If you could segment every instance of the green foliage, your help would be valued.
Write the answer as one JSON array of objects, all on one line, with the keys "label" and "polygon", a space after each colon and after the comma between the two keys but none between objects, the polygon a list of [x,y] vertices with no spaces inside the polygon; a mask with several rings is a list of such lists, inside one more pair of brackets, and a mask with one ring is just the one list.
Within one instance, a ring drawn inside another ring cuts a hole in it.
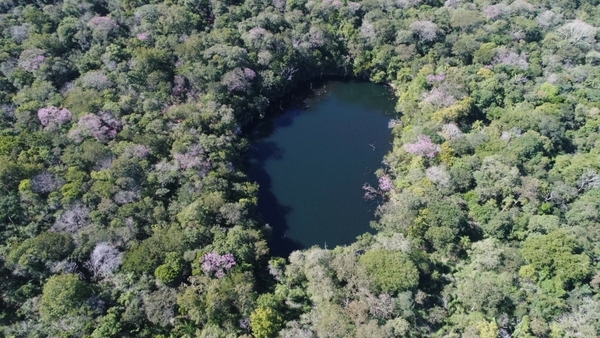
[{"label": "green foliage", "polygon": [[44,232],[34,238],[28,239],[12,249],[7,258],[7,263],[11,265],[20,265],[39,272],[44,269],[45,262],[55,262],[64,259],[72,252],[75,247],[72,238],[68,235],[61,234],[53,232]]},{"label": "green foliage", "polygon": [[180,275],[183,269],[183,262],[179,254],[175,252],[170,252],[172,253],[168,253],[165,259],[165,263],[157,267],[154,272],[156,278],[164,284],[170,284],[176,281],[176,280]]},{"label": "green foliage", "polygon": [[467,97],[448,107],[442,109],[434,113],[432,117],[433,120],[446,123],[451,122],[455,122],[462,119],[466,118],[469,114],[472,108],[473,104],[473,100],[471,97]]},{"label": "green foliage", "polygon": [[160,254],[155,252],[149,244],[145,243],[141,243],[132,249],[133,250],[128,251],[124,259],[123,269],[129,271],[137,273],[142,273],[151,271],[155,266],[159,264],[160,258]]},{"label": "green foliage", "polygon": [[[100,2],[4,1],[0,19],[0,250],[0,335],[19,337],[73,336],[112,337],[122,336],[281,337],[494,337],[508,333],[515,337],[594,337],[600,329],[597,267],[600,254],[599,128],[600,74],[596,41],[599,12],[594,2],[558,1],[495,3],[472,1],[278,1],[197,0],[157,1],[135,0]],[[330,76],[356,77],[390,85],[398,97],[392,148],[378,174],[388,175],[395,185],[380,203],[373,226],[382,232],[332,250],[314,248],[298,251],[286,259],[269,259],[266,237],[256,214],[257,188],[241,170],[249,142],[244,131],[266,116],[270,103],[284,101],[300,85]],[[237,266],[219,280],[199,273],[199,257],[210,251],[234,254]],[[439,156],[426,159],[406,155],[405,144],[424,134],[434,141]],[[41,126],[38,109],[52,106],[71,111],[72,120],[60,126]],[[106,136],[101,142],[88,135],[94,133]],[[109,278],[99,268],[110,265]]]},{"label": "green foliage", "polygon": [[165,269],[173,274],[182,268],[176,268],[179,264],[175,252],[180,252],[184,243],[181,242],[184,240],[184,233],[179,229],[172,227],[173,228],[156,229],[155,233],[150,237],[134,246],[131,250],[127,251],[123,260],[123,269],[137,274],[148,273],[152,273],[163,261],[165,256],[169,253],[173,263],[171,267],[161,269]]},{"label": "green foliage", "polygon": [[252,330],[254,337],[261,338],[267,338],[274,337],[281,328],[283,322],[281,317],[271,308],[259,307],[255,310],[254,310],[250,316],[250,319]]},{"label": "green foliage", "polygon": [[120,321],[119,311],[115,307],[108,309],[108,310],[106,315],[100,318],[98,325],[92,333],[91,336],[93,338],[115,337],[119,337],[122,329],[122,325]]},{"label": "green foliage", "polygon": [[590,259],[585,253],[577,254],[578,245],[574,237],[567,234],[561,230],[556,230],[546,235],[530,237],[523,243],[522,253],[524,257],[540,276],[538,278],[541,283],[546,280],[557,279],[552,283],[564,283],[567,285],[578,285],[591,273]]},{"label": "green foliage", "polygon": [[78,276],[73,274],[62,274],[53,276],[46,282],[44,286],[40,304],[40,315],[42,320],[46,323],[51,323],[58,321],[67,316],[76,314],[83,310],[86,300],[92,293],[92,288],[85,282],[80,280]]},{"label": "green foliage", "polygon": [[413,289],[419,284],[419,272],[415,265],[407,254],[401,252],[397,252],[386,250],[372,250],[364,254],[358,261],[365,267],[375,283],[376,289],[382,292],[390,292],[395,293]]}]

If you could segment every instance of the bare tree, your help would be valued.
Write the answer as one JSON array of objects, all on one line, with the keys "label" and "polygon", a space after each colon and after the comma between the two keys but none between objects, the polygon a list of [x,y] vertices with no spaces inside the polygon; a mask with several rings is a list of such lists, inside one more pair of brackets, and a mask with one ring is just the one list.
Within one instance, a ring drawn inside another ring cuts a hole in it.
[{"label": "bare tree", "polygon": [[53,225],[50,230],[57,232],[64,232],[73,234],[82,228],[90,224],[91,221],[90,216],[90,210],[84,205],[80,203],[74,203],[70,208],[66,210],[58,217]]},{"label": "bare tree", "polygon": [[578,192],[585,191],[596,188],[600,188],[600,177],[597,172],[591,169],[589,169],[584,173],[582,174],[577,184],[578,190]]},{"label": "bare tree", "polygon": [[43,171],[43,172],[35,176],[31,180],[31,187],[33,192],[37,193],[46,194],[51,192],[59,188],[61,184],[60,180],[56,178],[56,176],[51,173],[47,171]]},{"label": "bare tree", "polygon": [[431,41],[435,39],[437,34],[437,25],[430,21],[416,21],[410,24],[410,28],[419,36],[421,40],[427,41]]},{"label": "bare tree", "polygon": [[100,277],[105,278],[111,276],[116,269],[121,265],[123,254],[111,244],[107,242],[102,242],[97,244],[92,253],[89,260],[84,265],[93,275],[94,280]]},{"label": "bare tree", "polygon": [[560,27],[557,31],[561,36],[571,44],[580,46],[588,48],[595,42],[595,36],[597,28],[586,23],[580,20],[573,20]]}]

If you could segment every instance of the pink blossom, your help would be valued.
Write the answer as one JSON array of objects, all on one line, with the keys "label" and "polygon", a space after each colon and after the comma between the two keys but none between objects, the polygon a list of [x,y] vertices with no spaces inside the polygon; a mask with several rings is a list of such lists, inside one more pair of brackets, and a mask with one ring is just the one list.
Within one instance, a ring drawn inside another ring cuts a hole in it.
[{"label": "pink blossom", "polygon": [[36,70],[43,64],[45,60],[45,56],[43,55],[44,51],[40,49],[36,48],[27,49],[22,52],[19,58],[18,65],[25,70],[31,72]]},{"label": "pink blossom", "polygon": [[145,33],[139,33],[138,35],[137,33],[137,38],[142,41],[146,41],[148,39],[148,35]]},{"label": "pink blossom", "polygon": [[460,137],[463,135],[462,131],[455,124],[449,123],[451,124],[445,124],[442,128],[442,132],[444,136],[448,139],[452,139]]},{"label": "pink blossom", "polygon": [[323,4],[329,5],[337,9],[341,8],[343,5],[343,3],[341,1],[337,0],[323,0]]},{"label": "pink blossom", "polygon": [[348,8],[353,12],[359,11],[362,6],[360,3],[356,2],[348,2]]},{"label": "pink blossom", "polygon": [[213,273],[219,279],[225,276],[225,274],[235,266],[236,262],[234,256],[230,253],[225,254],[221,255],[213,251],[204,255],[200,260],[201,266],[203,271],[208,274]]},{"label": "pink blossom", "polygon": [[138,190],[134,191],[120,191],[116,193],[113,197],[114,202],[119,205],[122,205],[130,203],[139,200],[140,196],[140,192],[141,191]]},{"label": "pink blossom", "polygon": [[67,123],[72,120],[72,115],[70,111],[66,109],[60,109],[56,107],[53,106],[45,108],[38,109],[38,117],[40,121],[43,126],[58,126]]},{"label": "pink blossom", "polygon": [[408,143],[404,145],[406,151],[414,155],[423,156],[430,158],[435,157],[440,150],[440,147],[432,142],[429,136],[423,135],[418,135],[416,143]]},{"label": "pink blossom", "polygon": [[280,10],[284,10],[286,5],[286,1],[284,0],[272,0],[273,5],[276,9]]},{"label": "pink blossom", "polygon": [[491,5],[487,7],[483,10],[483,14],[489,19],[495,19],[502,16],[509,14],[510,9],[505,5],[503,4],[497,4],[495,5]]},{"label": "pink blossom", "polygon": [[493,65],[497,65],[497,64],[509,66],[514,66],[523,70],[527,70],[529,66],[527,59],[527,55],[524,51],[519,54],[506,49],[500,49],[496,55],[492,63]]},{"label": "pink blossom", "polygon": [[180,75],[176,75],[173,80],[172,91],[172,95],[177,96],[178,96],[182,95],[185,91],[185,79],[184,77]]},{"label": "pink blossom", "polygon": [[430,85],[443,82],[445,79],[445,74],[443,73],[441,73],[436,75],[432,74],[428,75],[426,79],[428,84],[430,84]]},{"label": "pink blossom", "polygon": [[321,30],[315,27],[311,27],[308,34],[308,42],[312,48],[322,47],[325,43],[325,39]]},{"label": "pink blossom", "polygon": [[107,39],[109,35],[115,31],[119,26],[112,18],[108,17],[99,17],[97,16],[88,21],[88,25],[92,30],[94,38],[102,40]]},{"label": "pink blossom", "polygon": [[452,8],[456,9],[458,6],[460,2],[460,0],[446,0],[444,3],[444,7]]},{"label": "pink blossom", "polygon": [[394,186],[392,181],[388,175],[385,175],[379,178],[379,189],[383,191],[388,191],[392,190]]},{"label": "pink blossom", "polygon": [[204,149],[199,145],[193,145],[184,153],[178,153],[173,156],[176,164],[178,167],[184,170],[193,169],[198,169],[203,177],[206,174],[210,168],[210,161],[206,158]]},{"label": "pink blossom", "polygon": [[80,118],[78,125],[79,128],[74,136],[78,137],[82,133],[89,135],[101,142],[107,142],[116,137],[117,133],[121,128],[121,122],[110,114],[102,111],[99,115],[91,114],[87,114]]},{"label": "pink blossom", "polygon": [[148,147],[144,145],[137,144],[135,145],[127,148],[126,153],[128,157],[131,157],[144,158],[149,155],[150,151]]},{"label": "pink blossom", "polygon": [[106,32],[108,32],[114,29],[118,28],[118,26],[116,22],[111,18],[110,17],[106,17],[96,16],[88,21],[88,27],[92,28],[92,29],[101,31]]},{"label": "pink blossom", "polygon": [[236,68],[224,74],[223,78],[221,81],[222,84],[225,85],[230,92],[237,91],[243,91],[247,90],[250,86],[249,80],[246,75],[244,71],[240,68]]},{"label": "pink blossom", "polygon": [[396,5],[403,9],[406,9],[410,7],[414,7],[418,5],[423,1],[421,0],[397,0],[396,3]]},{"label": "pink blossom", "polygon": [[244,73],[245,77],[249,80],[253,80],[255,78],[256,74],[256,72],[249,68],[244,68]]},{"label": "pink blossom", "polygon": [[425,94],[424,96],[423,102],[433,105],[435,107],[447,107],[453,104],[457,101],[454,97],[443,88],[439,87],[435,87],[430,92]]},{"label": "pink blossom", "polygon": [[264,35],[268,33],[264,28],[258,26],[249,30],[248,32],[252,38],[257,38]]}]

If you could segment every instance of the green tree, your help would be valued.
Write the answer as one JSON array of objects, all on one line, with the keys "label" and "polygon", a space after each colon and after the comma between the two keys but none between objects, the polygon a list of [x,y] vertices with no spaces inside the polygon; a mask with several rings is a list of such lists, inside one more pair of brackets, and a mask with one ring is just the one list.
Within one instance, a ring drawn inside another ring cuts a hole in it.
[{"label": "green tree", "polygon": [[157,267],[154,273],[157,279],[164,284],[170,284],[176,281],[180,275],[184,267],[183,261],[180,256],[177,252],[168,253],[165,259],[165,263]]},{"label": "green tree", "polygon": [[91,338],[107,338],[118,337],[122,329],[122,325],[120,321],[119,310],[113,307],[108,310],[106,315],[100,318],[98,325],[91,335]]},{"label": "green tree", "polygon": [[413,289],[419,284],[419,271],[408,255],[402,252],[385,250],[371,250],[364,254],[358,261],[364,265],[375,284],[377,290],[381,292],[388,292],[395,293]]},{"label": "green tree", "polygon": [[53,276],[48,280],[44,286],[39,309],[42,320],[46,323],[52,323],[57,321],[66,316],[79,314],[86,301],[92,294],[92,288],[85,282],[80,280],[78,275],[72,274],[62,274]]},{"label": "green tree", "polygon": [[51,232],[44,232],[33,238],[26,240],[11,250],[7,258],[7,262],[12,265],[18,264],[31,270],[39,272],[43,271],[47,262],[55,262],[66,258],[75,248],[72,238],[68,235]]},{"label": "green tree", "polygon": [[274,337],[281,328],[283,321],[282,317],[276,312],[271,308],[259,307],[251,313],[250,318],[252,331],[253,335],[257,338],[267,338]]},{"label": "green tree", "polygon": [[591,272],[590,259],[585,253],[576,253],[579,247],[575,238],[562,230],[558,229],[546,235],[538,236],[531,236],[524,241],[522,251],[523,256],[528,262],[538,273],[540,282],[549,279],[556,278],[567,286],[579,285]]}]

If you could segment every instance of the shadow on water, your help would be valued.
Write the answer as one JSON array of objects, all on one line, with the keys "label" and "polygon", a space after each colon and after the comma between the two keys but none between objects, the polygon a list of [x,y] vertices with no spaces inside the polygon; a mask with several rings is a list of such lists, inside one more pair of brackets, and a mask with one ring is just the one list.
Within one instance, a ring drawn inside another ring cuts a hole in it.
[{"label": "shadow on water", "polygon": [[[303,245],[285,235],[289,228],[287,222],[287,218],[293,207],[280,204],[272,189],[272,180],[265,167],[266,162],[270,160],[282,160],[284,151],[275,142],[263,141],[250,148],[247,157],[250,170],[249,174],[255,181],[260,182],[260,188],[258,194],[259,202],[258,206],[259,220],[261,223],[268,224],[271,228],[271,236],[269,239],[269,247],[273,256],[288,257],[290,253],[296,250],[304,249]],[[271,132],[275,127],[271,126]],[[269,130],[261,130],[261,133]]]},{"label": "shadow on water", "polygon": [[272,256],[288,257],[294,251],[306,248],[300,243],[285,235],[289,229],[287,218],[292,211],[292,207],[280,204],[272,189],[272,179],[265,167],[268,161],[283,159],[284,150],[278,146],[275,142],[265,141],[276,129],[291,127],[295,118],[307,108],[304,102],[307,98],[313,97],[315,93],[309,90],[304,90],[293,97],[288,98],[292,101],[284,106],[273,107],[269,114],[271,117],[252,126],[252,132],[250,138],[254,143],[250,148],[246,157],[247,172],[253,180],[260,183],[260,188],[258,193],[259,203],[257,209],[260,222],[271,227],[271,233],[268,242]]}]

